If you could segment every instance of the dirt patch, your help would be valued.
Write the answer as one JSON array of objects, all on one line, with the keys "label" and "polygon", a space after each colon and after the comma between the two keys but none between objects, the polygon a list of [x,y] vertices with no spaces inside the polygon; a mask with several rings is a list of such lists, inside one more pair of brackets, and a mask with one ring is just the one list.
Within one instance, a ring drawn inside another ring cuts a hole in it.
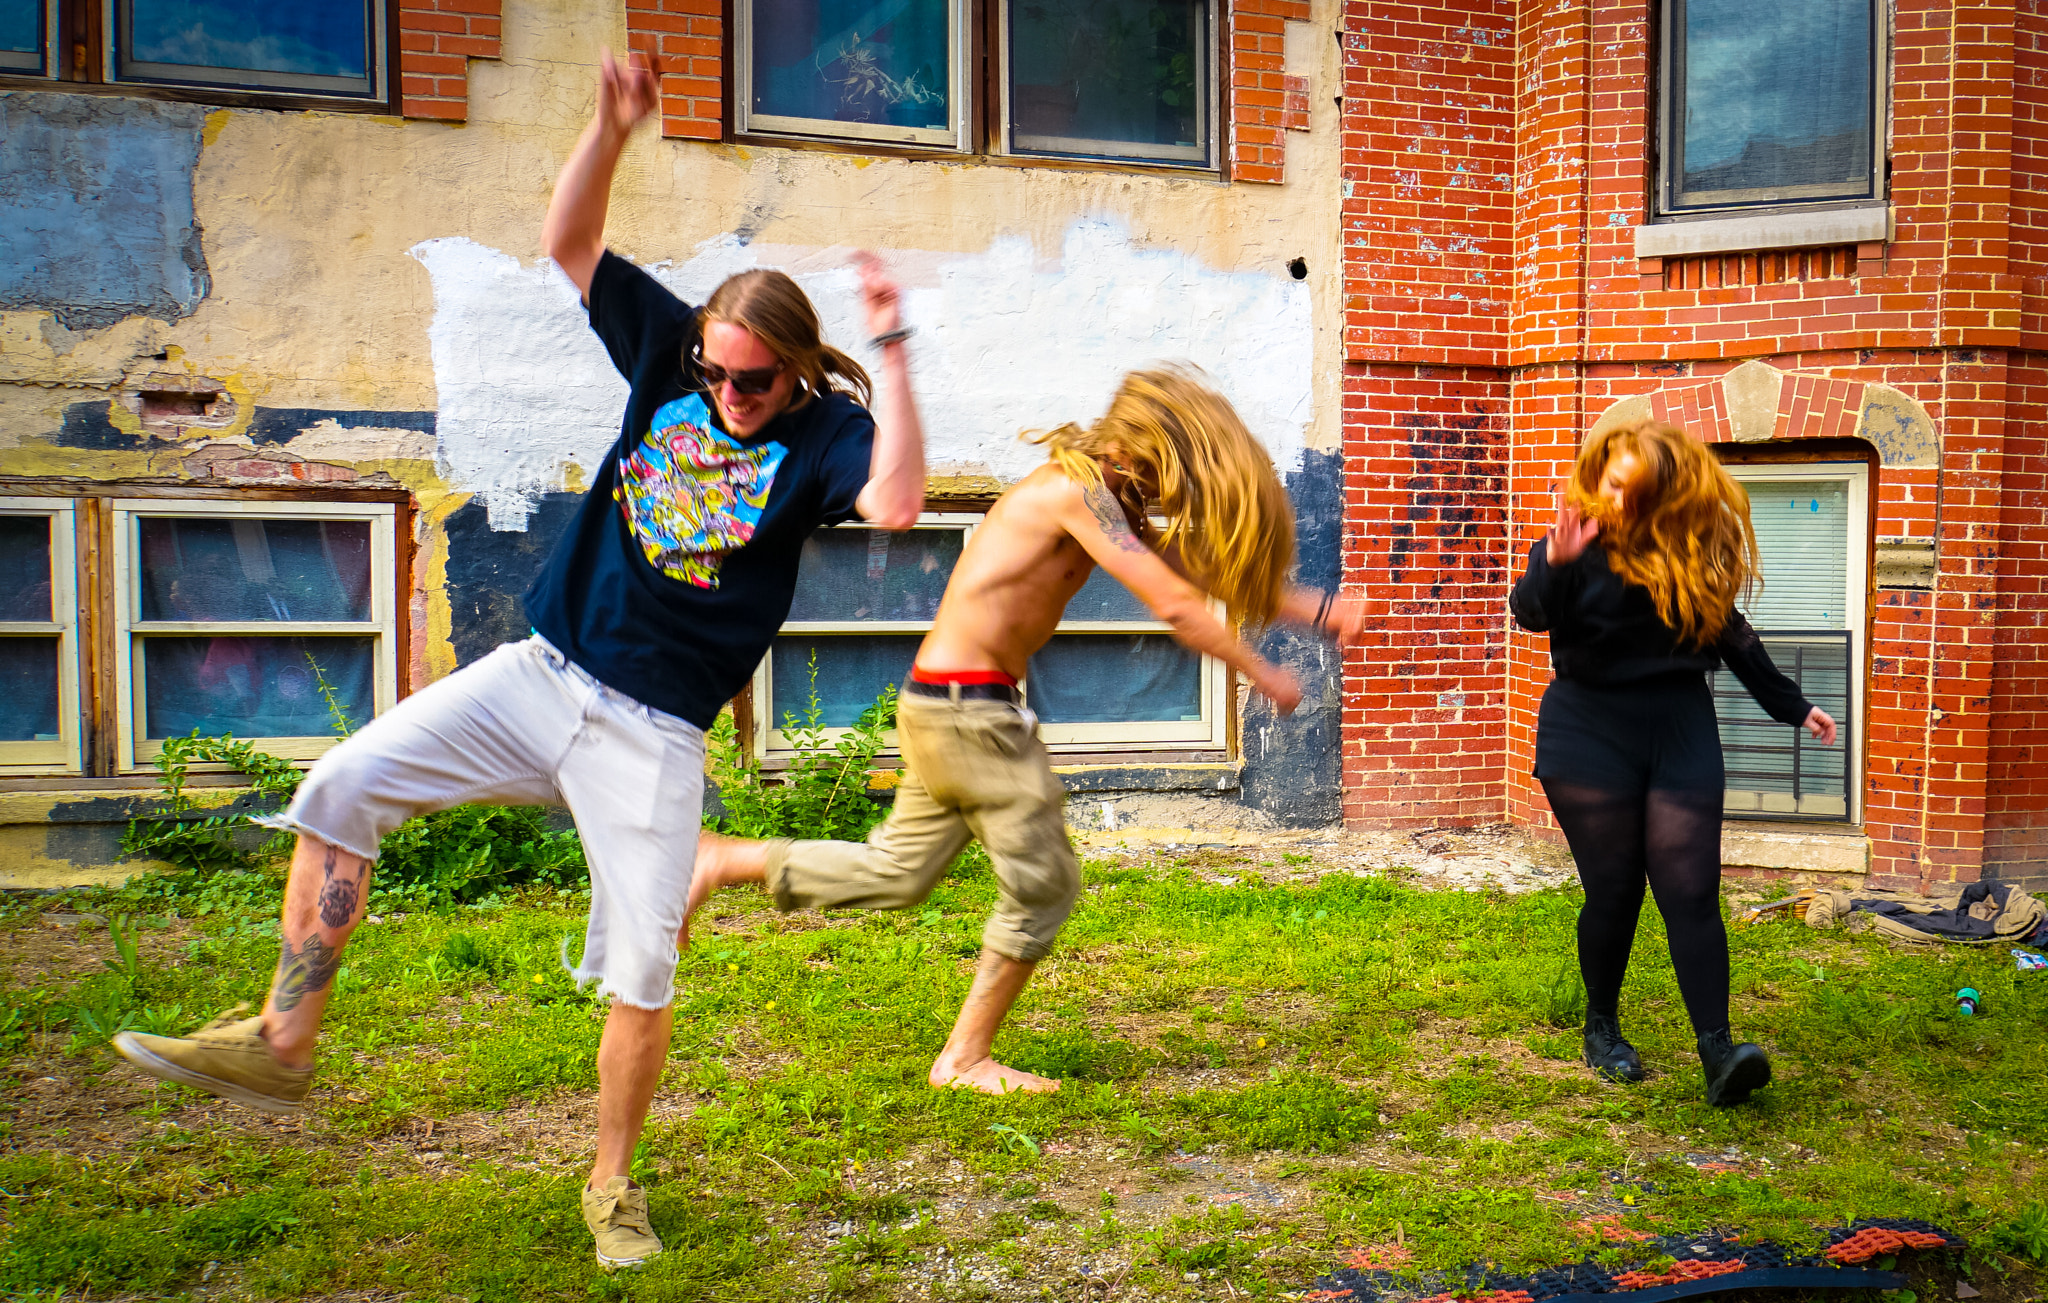
[{"label": "dirt patch", "polygon": [[[106,919],[100,915],[50,911],[27,916],[0,930],[0,989],[19,989],[48,982],[53,976],[72,980],[101,970],[103,961],[118,961],[118,953]],[[140,963],[173,964],[182,961],[187,944],[201,935],[187,919],[161,919],[162,927],[143,922],[130,930]]]}]

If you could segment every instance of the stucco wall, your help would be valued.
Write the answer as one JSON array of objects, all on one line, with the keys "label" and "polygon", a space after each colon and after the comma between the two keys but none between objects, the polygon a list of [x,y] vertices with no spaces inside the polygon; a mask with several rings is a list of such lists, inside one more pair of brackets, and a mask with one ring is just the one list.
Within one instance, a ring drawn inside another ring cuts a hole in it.
[{"label": "stucco wall", "polygon": [[[0,240],[0,476],[382,485],[411,489],[418,505],[411,658],[414,686],[445,673],[518,624],[516,596],[537,563],[552,504],[580,488],[613,436],[624,395],[563,278],[537,254],[551,184],[591,111],[597,49],[624,46],[623,10],[580,0],[507,0],[501,60],[471,63],[469,121],[455,125],[356,115],[200,108],[36,92],[1,94],[0,213],[16,232]],[[1208,368],[1273,452],[1298,499],[1336,509],[1339,351],[1336,42],[1291,39],[1288,72],[1310,78],[1311,131],[1287,134],[1286,184],[1254,185],[1159,175],[901,159],[636,137],[618,170],[608,241],[691,298],[746,265],[785,268],[814,294],[834,340],[861,357],[847,250],[879,249],[907,286],[914,368],[937,474],[1017,478],[1036,461],[1017,431],[1098,414],[1121,371],[1159,358],[1189,358]],[[205,418],[152,418],[138,391],[188,387],[222,394]],[[1319,3],[1305,35],[1336,26],[1336,4]],[[1308,567],[1335,574],[1335,534]],[[1320,648],[1283,643],[1320,675]],[[1288,777],[1290,818],[1310,817]]]}]

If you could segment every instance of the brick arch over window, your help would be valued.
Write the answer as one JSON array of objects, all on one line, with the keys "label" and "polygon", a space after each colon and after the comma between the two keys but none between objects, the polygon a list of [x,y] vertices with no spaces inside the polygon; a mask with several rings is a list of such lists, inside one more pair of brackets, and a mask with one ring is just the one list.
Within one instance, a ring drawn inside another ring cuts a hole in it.
[{"label": "brick arch over window", "polygon": [[1875,447],[1885,467],[1935,468],[1940,449],[1933,424],[1924,407],[1897,389],[1878,384],[1780,370],[1753,360],[1716,379],[1684,382],[1615,402],[1594,425],[1593,434],[1648,418],[1682,427],[1708,443],[1844,437],[1859,438]]}]

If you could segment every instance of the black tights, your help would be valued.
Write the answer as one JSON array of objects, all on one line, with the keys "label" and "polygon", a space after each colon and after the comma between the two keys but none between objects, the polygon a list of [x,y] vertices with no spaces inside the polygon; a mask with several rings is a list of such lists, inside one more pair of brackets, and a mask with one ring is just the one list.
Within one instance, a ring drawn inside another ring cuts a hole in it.
[{"label": "black tights", "polygon": [[1553,812],[1570,845],[1586,895],[1577,926],[1578,950],[1591,1013],[1616,1014],[1646,882],[1665,921],[1669,948],[1681,994],[1697,1035],[1728,1028],[1729,960],[1719,894],[1723,794],[1718,791],[1654,790],[1635,796],[1544,779],[1542,784]]}]

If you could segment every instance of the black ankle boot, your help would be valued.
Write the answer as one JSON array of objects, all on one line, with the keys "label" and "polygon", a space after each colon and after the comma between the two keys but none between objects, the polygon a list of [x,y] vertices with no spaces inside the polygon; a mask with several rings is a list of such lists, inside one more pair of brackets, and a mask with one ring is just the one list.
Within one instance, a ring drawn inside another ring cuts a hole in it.
[{"label": "black ankle boot", "polygon": [[1614,1081],[1639,1082],[1645,1077],[1638,1053],[1622,1036],[1617,1015],[1588,1012],[1583,1039],[1585,1062],[1600,1075]]},{"label": "black ankle boot", "polygon": [[1729,1107],[1746,1101],[1752,1092],[1768,1084],[1771,1078],[1770,1060],[1764,1050],[1753,1042],[1733,1043],[1729,1029],[1724,1029],[1698,1036],[1697,1044],[1705,1075],[1707,1103],[1715,1107]]}]

